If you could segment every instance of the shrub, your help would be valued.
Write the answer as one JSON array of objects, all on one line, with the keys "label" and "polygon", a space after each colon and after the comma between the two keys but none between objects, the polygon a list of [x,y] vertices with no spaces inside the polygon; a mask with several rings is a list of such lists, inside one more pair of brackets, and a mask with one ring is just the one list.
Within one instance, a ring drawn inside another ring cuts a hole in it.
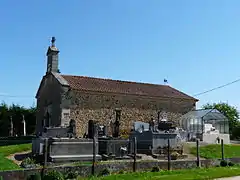
[{"label": "shrub", "polygon": [[157,166],[156,166],[152,167],[151,173],[152,172],[159,172],[160,170],[161,169]]},{"label": "shrub", "polygon": [[175,160],[179,157],[179,153],[175,152],[172,152],[171,155],[171,159],[174,160]]},{"label": "shrub", "polygon": [[125,129],[124,129],[120,131],[120,137],[124,139],[127,139],[129,136],[129,130]]},{"label": "shrub", "polygon": [[24,159],[21,163],[20,166],[23,168],[33,168],[37,167],[35,160],[28,157],[29,158]]},{"label": "shrub", "polygon": [[110,174],[110,171],[107,169],[103,169],[99,174],[99,176],[105,176]]},{"label": "shrub", "polygon": [[228,162],[225,160],[221,160],[220,165],[221,167],[225,167],[228,166]]},{"label": "shrub", "polygon": [[124,170],[121,170],[117,173],[120,174],[124,174],[125,173]]},{"label": "shrub", "polygon": [[65,179],[76,179],[78,176],[78,172],[74,172],[70,170],[71,171],[66,172],[65,177]]},{"label": "shrub", "polygon": [[236,165],[232,162],[228,162],[228,166],[233,166]]},{"label": "shrub", "polygon": [[62,173],[58,171],[51,171],[49,172],[45,175],[43,176],[43,180],[64,180],[64,177]]},{"label": "shrub", "polygon": [[27,177],[27,180],[41,180],[41,176],[38,172],[38,174],[33,174]]}]

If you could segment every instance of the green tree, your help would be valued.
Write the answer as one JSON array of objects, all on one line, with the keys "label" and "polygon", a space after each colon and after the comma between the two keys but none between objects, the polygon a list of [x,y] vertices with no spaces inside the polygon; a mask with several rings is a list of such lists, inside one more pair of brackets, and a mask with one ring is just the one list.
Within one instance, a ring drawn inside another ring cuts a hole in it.
[{"label": "green tree", "polygon": [[22,106],[14,104],[13,104],[10,106],[9,107],[6,103],[2,103],[1,105],[0,103],[0,138],[1,136],[4,137],[9,136],[10,128],[10,117],[12,117],[14,128],[14,133],[19,135],[23,135],[23,122],[22,124],[23,116],[26,122],[26,130],[28,135],[32,134],[35,132],[36,116],[36,108],[34,107],[26,108]]},{"label": "green tree", "polygon": [[[226,103],[223,103],[219,102],[221,103],[217,103],[209,104],[209,103],[203,106],[203,109],[216,109],[220,112],[226,117],[228,118],[229,124],[229,132],[231,136],[232,139],[237,138],[235,137],[239,135],[235,134],[237,133],[236,128],[240,128],[239,117],[239,113],[237,109],[237,108]],[[240,135],[240,131],[238,134]]]},{"label": "green tree", "polygon": [[0,136],[8,136],[9,134],[10,127],[9,114],[9,110],[7,104],[3,102],[3,103],[0,104]]}]

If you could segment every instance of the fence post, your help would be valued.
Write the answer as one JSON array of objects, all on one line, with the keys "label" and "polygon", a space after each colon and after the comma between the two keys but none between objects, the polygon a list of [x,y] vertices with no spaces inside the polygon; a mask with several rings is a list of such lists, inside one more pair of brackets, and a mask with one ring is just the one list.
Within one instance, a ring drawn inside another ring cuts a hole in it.
[{"label": "fence post", "polygon": [[196,147],[197,161],[197,167],[200,167],[201,166],[200,161],[200,150],[199,143],[199,139],[197,139],[196,142]]},{"label": "fence post", "polygon": [[48,138],[45,138],[44,141],[44,145],[43,154],[44,158],[43,167],[41,173],[41,177],[43,178],[45,171],[47,167],[48,153]]},{"label": "fence post", "polygon": [[167,147],[169,148],[167,148],[168,162],[168,170],[172,169],[171,168],[171,156],[170,147],[171,149],[170,144],[170,140],[168,137],[168,141],[166,142],[168,142],[168,146]]},{"label": "fence post", "polygon": [[93,136],[93,154],[92,167],[92,175],[94,176],[95,175],[95,171],[96,157],[96,138],[97,137]]},{"label": "fence post", "polygon": [[136,161],[137,147],[137,141],[136,137],[134,137],[133,142],[133,161],[134,159],[133,164],[133,172],[136,172]]},{"label": "fence post", "polygon": [[222,160],[224,160],[224,143],[222,138],[221,140],[221,152]]}]

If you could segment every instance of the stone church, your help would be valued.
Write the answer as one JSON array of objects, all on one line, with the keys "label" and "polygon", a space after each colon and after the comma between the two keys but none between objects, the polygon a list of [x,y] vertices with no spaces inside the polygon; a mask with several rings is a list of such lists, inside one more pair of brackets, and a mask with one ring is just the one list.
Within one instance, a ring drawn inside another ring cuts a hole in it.
[{"label": "stone church", "polygon": [[58,58],[59,52],[55,45],[55,38],[52,38],[51,44],[47,51],[47,70],[41,81],[39,88],[36,95],[37,103],[37,125],[36,129],[37,133],[41,133],[44,127],[51,127],[68,126],[70,119],[75,119],[78,136],[82,136],[87,130],[87,126],[88,120],[95,120],[105,125],[109,125],[110,121],[115,119],[115,113],[116,109],[121,110],[120,130],[129,131],[134,121],[148,121],[152,118],[156,119],[161,113],[161,118],[177,122],[182,114],[194,109],[198,100],[167,85],[163,85],[125,81],[90,77],[73,75],[65,75],[60,73],[58,68],[59,60]]}]

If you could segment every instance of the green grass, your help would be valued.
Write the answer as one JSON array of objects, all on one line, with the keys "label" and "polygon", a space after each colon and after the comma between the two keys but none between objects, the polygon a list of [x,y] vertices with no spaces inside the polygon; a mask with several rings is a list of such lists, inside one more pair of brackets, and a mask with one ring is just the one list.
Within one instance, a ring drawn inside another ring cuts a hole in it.
[{"label": "green grass", "polygon": [[[200,156],[207,159],[212,159],[221,158],[221,145],[217,145],[213,144],[215,145],[209,145],[200,147]],[[224,157],[227,158],[240,157],[240,145],[224,145]],[[192,148],[191,149],[191,153],[195,155],[196,155],[196,148],[194,147]]]},{"label": "green grass", "polygon": [[6,156],[8,156],[15,153],[19,152],[23,152],[26,151],[31,150],[31,144],[20,144],[22,145],[17,145],[1,146],[0,149],[0,170],[7,170],[20,169],[20,167],[12,161],[6,158]]},{"label": "green grass", "polygon": [[[171,171],[151,172],[132,173],[124,174],[119,174],[111,175],[103,177],[96,177],[88,178],[88,180],[149,180],[162,180],[160,179],[169,180],[203,180],[219,178],[223,177],[227,177],[236,176],[240,175],[240,166],[235,166],[237,167],[217,167],[205,169],[195,169],[181,170]],[[79,180],[87,180],[83,178],[79,178]]]}]

